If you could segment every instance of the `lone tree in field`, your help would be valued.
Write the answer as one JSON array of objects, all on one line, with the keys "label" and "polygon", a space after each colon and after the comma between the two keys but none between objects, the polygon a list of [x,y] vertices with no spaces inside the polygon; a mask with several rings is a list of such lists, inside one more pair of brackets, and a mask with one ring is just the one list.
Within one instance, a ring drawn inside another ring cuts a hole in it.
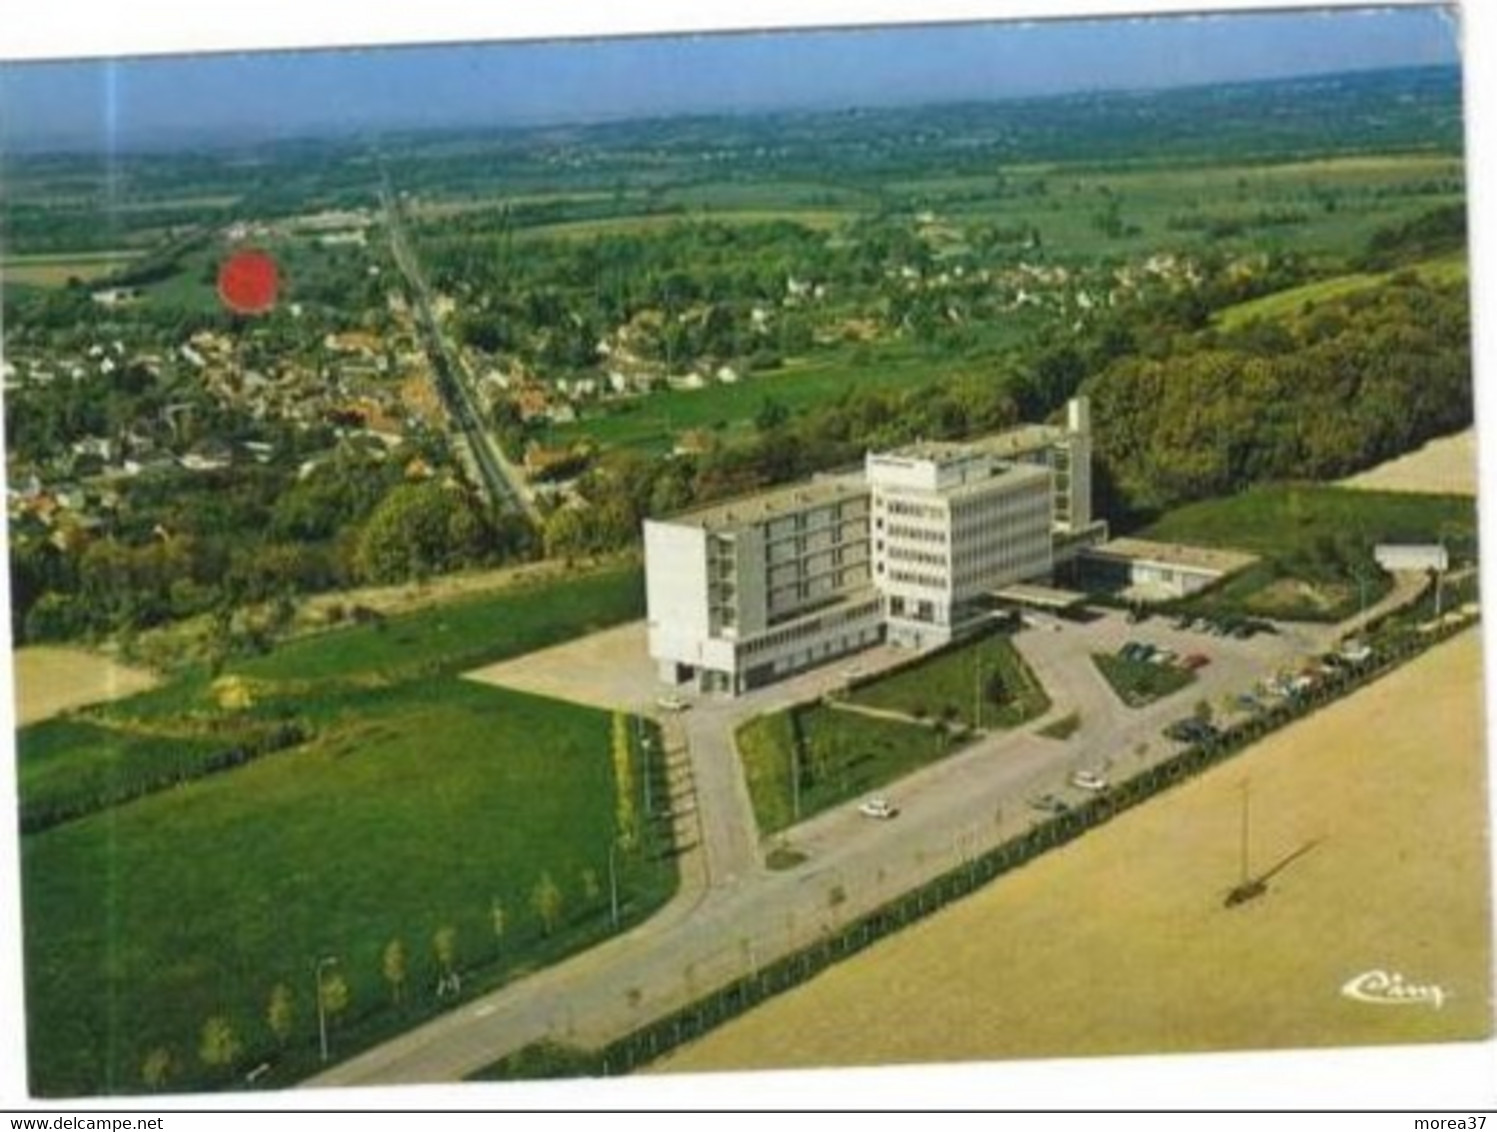
[{"label": "lone tree in field", "polygon": [[401,1004],[408,975],[407,955],[403,941],[397,938],[391,940],[384,949],[382,957],[382,975],[391,988],[392,1000],[396,1005]]},{"label": "lone tree in field", "polygon": [[174,1070],[174,1059],[169,1049],[157,1046],[148,1051],[142,1063],[141,1074],[142,1081],[148,1089],[159,1090],[167,1084]]},{"label": "lone tree in field", "polygon": [[440,971],[437,989],[438,996],[450,990],[454,991],[460,989],[460,980],[456,970],[457,955],[456,950],[456,929],[450,926],[443,926],[434,933],[432,944],[433,952]]},{"label": "lone tree in field", "polygon": [[350,1001],[350,989],[346,979],[340,972],[333,971],[321,980],[319,990],[323,1009],[329,1021],[334,1021],[348,1008]]},{"label": "lone tree in field", "polygon": [[581,883],[585,901],[590,905],[595,903],[601,898],[601,887],[597,873],[592,867],[584,867],[581,874]]},{"label": "lone tree in field", "polygon": [[546,935],[552,934],[559,922],[564,900],[562,893],[548,872],[543,872],[532,894],[531,901],[532,907],[541,921]]},{"label": "lone tree in field", "polygon": [[222,1015],[214,1015],[207,1019],[202,1030],[199,1047],[199,1056],[204,1065],[213,1069],[230,1068],[242,1054],[242,1046],[229,1019]]},{"label": "lone tree in field", "polygon": [[496,896],[491,899],[490,916],[491,927],[495,938],[496,948],[502,951],[503,941],[507,925],[505,908]]},{"label": "lone tree in field", "polygon": [[293,998],[290,989],[283,983],[279,983],[272,989],[267,1007],[266,1016],[267,1025],[278,1042],[283,1045],[288,1041],[294,1027],[295,1013]]}]

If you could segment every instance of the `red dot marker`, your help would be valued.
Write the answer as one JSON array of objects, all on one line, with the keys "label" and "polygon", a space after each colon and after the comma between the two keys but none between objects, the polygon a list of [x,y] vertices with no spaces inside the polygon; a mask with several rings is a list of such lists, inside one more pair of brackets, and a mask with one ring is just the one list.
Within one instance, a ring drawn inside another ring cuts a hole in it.
[{"label": "red dot marker", "polygon": [[279,284],[279,275],[275,260],[266,252],[255,250],[235,252],[221,266],[218,277],[217,288],[221,301],[231,310],[238,314],[253,315],[265,313],[275,305]]}]

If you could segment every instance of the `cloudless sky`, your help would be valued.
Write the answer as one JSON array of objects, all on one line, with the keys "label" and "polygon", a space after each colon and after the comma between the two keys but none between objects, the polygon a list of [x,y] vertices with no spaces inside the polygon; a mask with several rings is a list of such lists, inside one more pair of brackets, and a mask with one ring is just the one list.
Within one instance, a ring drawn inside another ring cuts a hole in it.
[{"label": "cloudless sky", "polygon": [[825,108],[1009,97],[1086,90],[1161,87],[1344,71],[1459,62],[1455,31],[1445,9],[1408,7],[1086,20],[481,45],[210,55],[118,61],[0,64],[0,148],[105,147],[240,141],[366,129],[525,124],[688,113],[800,107]]}]

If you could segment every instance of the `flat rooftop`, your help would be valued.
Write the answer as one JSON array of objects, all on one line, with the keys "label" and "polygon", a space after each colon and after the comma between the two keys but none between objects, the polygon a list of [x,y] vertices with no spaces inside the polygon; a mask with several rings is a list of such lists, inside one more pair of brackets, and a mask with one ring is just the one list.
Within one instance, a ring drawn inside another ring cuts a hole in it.
[{"label": "flat rooftop", "polygon": [[1084,556],[1143,562],[1164,566],[1201,571],[1224,575],[1236,572],[1258,561],[1258,556],[1244,552],[1124,537],[1081,551]]},{"label": "flat rooftop", "polygon": [[812,508],[868,495],[870,489],[860,474],[818,480],[731,499],[669,517],[660,521],[675,525],[692,526],[711,531],[725,530],[759,524]]},{"label": "flat rooftop", "polygon": [[993,597],[1017,604],[1041,608],[1060,609],[1069,609],[1084,603],[1088,597],[1086,593],[1032,583],[1015,583],[993,592]]},{"label": "flat rooftop", "polygon": [[1010,458],[1043,449],[1063,439],[1067,434],[1065,429],[1057,426],[1030,424],[994,434],[982,436],[963,441],[918,441],[884,452],[869,453],[873,458],[890,457],[897,459],[939,462],[978,455],[988,455],[1003,458]]}]

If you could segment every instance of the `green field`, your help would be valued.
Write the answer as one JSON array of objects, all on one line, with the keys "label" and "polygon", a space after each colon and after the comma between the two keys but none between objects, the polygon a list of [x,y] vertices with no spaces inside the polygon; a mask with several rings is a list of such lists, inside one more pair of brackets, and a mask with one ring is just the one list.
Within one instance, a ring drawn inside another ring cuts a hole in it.
[{"label": "green field", "polygon": [[827,704],[804,705],[752,719],[738,730],[736,740],[761,836],[779,832],[801,820],[885,786],[953,752],[970,738],[975,694],[980,690],[979,727],[1011,727],[1045,712],[1050,700],[1006,637],[995,635],[916,661],[893,674],[858,687],[849,698],[851,705],[913,717],[908,719],[869,715]]},{"label": "green field", "polygon": [[131,797],[139,784],[141,791],[163,788],[178,776],[193,777],[207,760],[229,746],[234,739],[131,732],[80,720],[55,719],[28,726],[18,736],[17,782],[23,827],[29,828],[49,815],[83,813],[101,809]]},{"label": "green field", "polygon": [[1261,555],[1263,560],[1218,586],[1176,604],[1190,612],[1330,621],[1339,620],[1381,597],[1392,584],[1372,559],[1372,547],[1379,542],[1443,542],[1456,562],[1475,561],[1477,518],[1474,500],[1468,497],[1356,491],[1316,484],[1260,486],[1230,497],[1191,504],[1172,511],[1138,533],[1146,539],[1244,550]]},{"label": "green field", "polygon": [[1353,539],[1369,546],[1377,541],[1445,541],[1455,556],[1475,553],[1476,511],[1474,500],[1466,497],[1352,490],[1316,484],[1288,484],[1252,488],[1233,496],[1190,504],[1171,511],[1136,534],[1145,539],[1238,549],[1280,559],[1312,548],[1323,539]]},{"label": "green field", "polygon": [[[75,721],[22,732],[22,782],[31,790],[80,789],[128,759],[201,757],[203,739],[170,742],[165,729],[236,727],[291,717],[315,736],[300,747],[23,838],[22,858],[32,1089],[47,1096],[137,1090],[149,1051],[168,1050],[177,1088],[222,1087],[265,1060],[272,1065],[261,1084],[283,1087],[316,1067],[312,963],[334,954],[351,996],[335,1028],[335,1048],[346,1054],[436,1011],[433,934],[452,927],[466,992],[488,986],[609,935],[608,852],[615,845],[624,922],[637,922],[670,896],[676,877],[663,826],[649,820],[627,850],[620,843],[615,750],[617,724],[604,712],[469,683],[453,674],[475,657],[494,660],[638,614],[638,572],[616,568],[593,575],[517,590],[312,638],[230,668],[255,699],[236,711],[218,706],[206,675],[191,676],[100,711],[100,717],[139,731],[121,754],[97,724]],[[199,1033],[210,1015],[228,1017],[244,1049],[231,1068],[209,1069],[198,1058]],[[402,1005],[396,1009],[380,963],[385,946],[398,937],[409,957]],[[293,994],[295,1021],[283,1047],[265,1021],[269,995],[282,982]],[[534,897],[544,873],[560,894],[560,908],[548,932]],[[644,768],[634,729],[625,726],[631,794],[642,794]],[[493,931],[496,902],[505,915],[502,938]]]},{"label": "green field", "polygon": [[[1292,317],[1317,304],[1368,289],[1388,281],[1392,273],[1351,273],[1281,291],[1223,309],[1215,317],[1216,324],[1223,330],[1236,329],[1255,320],[1276,320]],[[1468,262],[1464,254],[1429,261],[1414,268],[1417,274],[1429,282],[1439,284],[1461,281],[1469,276]]]},{"label": "green field", "polygon": [[1140,707],[1183,689],[1195,681],[1195,674],[1189,670],[1171,665],[1161,665],[1133,660],[1112,654],[1096,653],[1092,658],[1096,666],[1116,694],[1129,707]]},{"label": "green field", "polygon": [[[758,717],[743,725],[735,736],[761,837],[777,833],[811,816],[885,786],[953,751],[958,744],[947,732],[927,725],[866,716],[815,704]],[[795,787],[793,767],[799,770],[799,790]]]},{"label": "green field", "polygon": [[955,647],[858,687],[849,698],[854,703],[922,718],[927,717],[978,729],[1014,727],[1045,713],[1050,704],[1045,692],[1006,636],[993,634],[972,643]]},{"label": "green field", "polygon": [[[747,376],[732,384],[712,382],[697,390],[668,390],[624,402],[604,413],[583,416],[576,423],[550,428],[547,443],[563,444],[588,439],[605,446],[631,447],[660,452],[668,451],[686,430],[707,430],[724,441],[747,438],[753,430],[753,420],[768,400],[779,403],[793,414],[832,402],[848,390],[909,390],[968,377],[992,375],[991,357],[939,357],[906,343],[893,342],[865,348],[847,347],[805,359],[793,359],[778,369]],[[1031,328],[1025,320],[1017,318],[1005,325],[988,329],[995,346],[1019,340]]]},{"label": "green field", "polygon": [[[1008,183],[1001,192],[991,176],[938,176],[894,182],[888,187],[931,209],[942,222],[980,223],[1037,228],[1047,255],[1093,261],[1100,255],[1132,256],[1170,248],[1184,251],[1207,246],[1233,253],[1286,247],[1316,257],[1354,255],[1376,230],[1461,198],[1463,163],[1459,157],[1427,154],[1392,154],[1271,163],[1228,162],[1190,165],[1120,163],[1112,167],[1057,164],[1008,169]],[[1122,229],[1113,236],[1099,231],[1097,219],[1115,199]],[[1216,236],[1187,224],[1212,222],[1238,223],[1240,232]]]},{"label": "green field", "polygon": [[0,262],[0,283],[49,287],[63,286],[73,278],[85,283],[107,276],[136,257],[140,253],[128,251],[89,252],[9,257]]}]

